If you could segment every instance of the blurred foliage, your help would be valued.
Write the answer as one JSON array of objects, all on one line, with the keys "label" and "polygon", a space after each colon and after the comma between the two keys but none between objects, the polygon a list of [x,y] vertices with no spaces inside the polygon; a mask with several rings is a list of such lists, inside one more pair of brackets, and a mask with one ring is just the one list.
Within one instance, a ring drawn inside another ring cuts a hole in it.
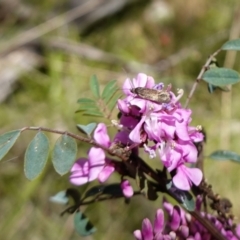
[{"label": "blurred foliage", "polygon": [[[239,1],[235,0],[223,1],[216,0],[208,1],[186,0],[160,1],[139,2],[125,8],[120,12],[94,24],[83,32],[78,29],[82,22],[76,21],[55,30],[43,36],[37,41],[36,48],[43,60],[43,65],[19,76],[13,93],[1,104],[0,113],[1,133],[27,126],[42,126],[77,132],[76,124],[86,124],[97,120],[74,113],[78,109],[77,98],[89,96],[89,79],[92,74],[96,74],[101,83],[101,90],[109,80],[117,79],[119,88],[126,77],[130,77],[144,70],[137,65],[132,70],[127,63],[134,62],[143,63],[149,66],[161,66],[166,58],[172,60],[172,65],[160,73],[150,68],[144,73],[154,76],[158,82],[172,83],[174,89],[183,88],[186,94],[183,99],[183,103],[206,58],[228,40],[234,14],[239,8]],[[43,174],[33,182],[29,182],[24,176],[23,171],[24,152],[35,133],[31,132],[24,132],[12,150],[1,163],[0,174],[0,190],[1,202],[0,206],[1,238],[6,240],[17,239],[50,239],[66,240],[81,239],[73,229],[73,221],[72,216],[59,217],[59,213],[63,210],[61,206],[57,206],[49,201],[49,197],[60,191],[69,187],[68,176],[61,177],[55,173],[50,163]],[[161,206],[161,195],[158,200],[154,202],[148,201],[142,197],[132,199],[129,205],[125,205],[123,200],[114,200],[107,202],[96,203],[86,208],[86,213],[98,229],[97,233],[85,239],[132,239],[132,232],[141,226],[141,220],[146,217],[153,219],[155,210]],[[0,46],[6,41],[13,39],[20,33],[53,17],[68,10],[70,2],[63,0],[59,1],[47,0],[37,1],[33,0],[19,1],[16,7],[7,8],[1,18],[0,32],[3,37]],[[218,90],[212,96],[208,93],[206,83],[200,83],[189,107],[193,108],[193,124],[200,124],[204,126],[207,132],[208,140],[206,147],[206,155],[219,148],[219,131],[221,106],[220,101],[221,94]],[[234,206],[233,211],[238,218],[240,217],[240,205],[237,194],[240,186],[238,177],[240,170],[234,163],[222,162],[216,162],[206,159],[205,174],[208,181],[217,193],[232,200]],[[74,41],[90,45],[124,59],[126,65],[113,62],[109,63],[93,60],[65,51],[53,48],[48,45],[48,39],[61,37]],[[231,149],[239,153],[239,120],[240,116],[238,94],[240,86],[236,85],[233,89],[233,111]],[[78,156],[85,156],[88,145],[78,142],[79,151]],[[233,69],[240,71],[240,59],[238,55]],[[51,134],[47,134],[52,145],[58,136]],[[225,53],[220,53],[218,60],[222,67]],[[158,163],[149,162],[156,167]],[[25,8],[25,14],[19,11]]]}]

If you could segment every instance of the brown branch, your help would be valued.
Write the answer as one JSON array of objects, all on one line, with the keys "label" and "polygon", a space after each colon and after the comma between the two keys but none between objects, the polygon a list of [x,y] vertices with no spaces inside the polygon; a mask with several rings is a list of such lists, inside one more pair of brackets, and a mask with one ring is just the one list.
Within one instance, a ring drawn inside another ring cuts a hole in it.
[{"label": "brown branch", "polygon": [[44,127],[25,127],[21,129],[21,132],[28,130],[41,131],[49,132],[62,135],[67,135],[77,140],[88,143],[96,147],[98,147],[102,149],[111,155],[115,156],[119,158],[124,161],[126,161],[126,157],[125,157],[122,155],[115,152],[109,148],[102,145],[98,143],[91,138],[85,137],[72,133],[66,131],[62,131],[48,128]]}]

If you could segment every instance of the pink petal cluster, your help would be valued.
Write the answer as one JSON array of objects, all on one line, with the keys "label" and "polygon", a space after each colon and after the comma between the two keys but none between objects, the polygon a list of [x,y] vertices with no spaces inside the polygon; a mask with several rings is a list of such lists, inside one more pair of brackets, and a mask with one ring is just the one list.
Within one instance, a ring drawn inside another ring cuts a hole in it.
[{"label": "pink petal cluster", "polygon": [[[94,140],[99,144],[105,147],[109,148],[114,144],[118,144],[121,146],[130,146],[133,151],[138,152],[138,148],[141,147],[148,153],[150,158],[159,158],[168,171],[171,172],[172,180],[176,187],[183,190],[190,190],[192,185],[199,185],[202,179],[202,173],[199,169],[186,167],[186,162],[191,164],[196,162],[198,152],[193,142],[203,141],[203,136],[199,129],[190,126],[192,110],[182,108],[179,100],[184,92],[179,90],[177,96],[171,90],[171,85],[164,89],[164,83],[155,84],[154,78],[140,72],[132,82],[127,78],[122,88],[126,96],[123,100],[118,100],[117,106],[121,113],[119,126],[122,126],[115,136],[113,142],[109,138],[106,127],[103,123],[98,124],[93,136]],[[76,161],[71,170],[70,183],[77,185],[81,185],[97,179],[101,182],[105,182],[114,171],[116,171],[115,165],[113,160],[106,157],[105,153],[101,148],[93,147],[88,151],[88,158],[81,158]],[[169,101],[152,101],[147,97],[140,97],[132,87],[136,88],[140,87],[145,90],[150,90],[154,89],[154,93],[165,93],[168,97]],[[131,194],[124,180],[121,185],[126,196],[130,196]]]},{"label": "pink petal cluster", "polygon": [[[114,162],[110,159],[106,157],[105,152],[101,148],[91,147],[88,153],[88,158],[81,158],[76,161],[71,169],[70,182],[75,185],[82,185],[97,179],[101,183],[105,182],[115,170]],[[110,147],[111,143],[110,139],[107,133],[107,129],[104,123],[100,123],[95,130],[93,136],[95,141],[105,147]],[[121,184],[124,196],[129,197],[133,196],[133,190],[130,184],[126,179]]]},{"label": "pink petal cluster", "polygon": [[152,225],[149,219],[147,218],[144,219],[142,223],[142,230],[138,230],[134,231],[134,235],[135,239],[140,240],[170,240],[172,239],[169,234],[165,234],[163,233],[164,229],[164,213],[162,209],[158,209],[155,216],[154,224]]},{"label": "pink petal cluster", "polygon": [[[179,90],[177,96],[170,90],[172,86],[168,86],[165,91],[163,83],[155,84],[154,79],[140,72],[132,82],[128,78],[123,85],[123,91],[126,96],[123,100],[118,100],[118,108],[122,114],[120,119],[120,123],[125,131],[128,130],[129,143],[137,144],[143,147],[148,154],[150,158],[154,158],[158,156],[170,173],[175,169],[176,174],[173,178],[173,182],[176,187],[183,190],[190,190],[192,184],[199,185],[202,179],[202,171],[196,168],[190,168],[185,165],[185,163],[195,163],[197,160],[197,150],[193,142],[198,142],[203,140],[203,136],[199,129],[190,126],[192,110],[182,108],[180,103],[178,102],[184,91]],[[145,98],[144,99],[140,97],[132,91],[133,86],[135,88],[140,87],[148,89],[154,89],[159,91],[163,91],[171,97],[169,103],[155,102]]]},{"label": "pink petal cluster", "polygon": [[[190,214],[186,213],[184,210],[177,206],[174,206],[166,201],[164,201],[163,205],[166,212],[168,216],[167,220],[164,224],[164,214],[162,210],[158,208],[155,218],[153,226],[148,218],[144,219],[142,223],[142,229],[134,231],[134,235],[135,239],[140,240],[170,240],[174,239],[185,240],[213,240],[215,239],[196,219],[192,218]],[[224,226],[215,216],[201,212],[202,215],[211,221],[223,236],[227,240],[237,240],[240,235],[240,225],[237,226],[236,231],[236,237],[231,230],[225,228]],[[230,227],[234,224],[230,223]]]}]

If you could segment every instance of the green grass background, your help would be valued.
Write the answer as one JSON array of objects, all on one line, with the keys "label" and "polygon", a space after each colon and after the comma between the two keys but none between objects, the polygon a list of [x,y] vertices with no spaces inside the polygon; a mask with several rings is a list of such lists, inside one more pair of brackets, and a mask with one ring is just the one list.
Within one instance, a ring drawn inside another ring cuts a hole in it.
[{"label": "green grass background", "polygon": [[[160,13],[155,13],[154,8],[150,9],[150,2],[137,4],[102,22],[83,34],[79,34],[78,24],[69,24],[41,37],[43,41],[49,38],[58,36],[82,43],[86,43],[123,58],[127,61],[135,61],[151,65],[161,60],[185,50],[193,49],[187,57],[180,57],[179,63],[160,73],[149,71],[144,73],[154,76],[157,82],[172,83],[173,89],[184,88],[183,104],[206,58],[228,40],[235,12],[240,9],[237,0],[222,1],[218,0],[206,1],[189,0],[185,1],[173,0],[167,2],[171,10],[170,16],[162,20],[157,20]],[[43,52],[44,68],[34,70],[20,76],[14,91],[0,106],[0,119],[1,133],[27,126],[43,126],[77,133],[76,124],[84,124],[95,121],[104,121],[99,119],[85,117],[75,113],[78,107],[76,102],[78,98],[90,95],[89,80],[92,74],[96,74],[100,80],[102,89],[109,80],[117,79],[119,88],[127,77],[131,77],[143,70],[136,67],[136,71],[129,71],[127,67],[119,64],[109,64],[87,60],[81,57],[58,50],[51,49],[44,45]],[[24,132],[13,148],[0,164],[0,233],[1,239],[10,240],[14,239],[37,240],[49,239],[68,240],[83,239],[74,232],[71,216],[60,217],[59,213],[65,208],[49,202],[49,197],[62,190],[71,186],[68,180],[68,175],[61,177],[55,173],[50,161],[42,175],[34,181],[30,182],[24,177],[23,167],[24,151],[34,135],[34,132]],[[99,230],[93,235],[84,239],[132,239],[132,233],[135,229],[140,228],[142,219],[146,217],[153,219],[156,209],[161,207],[161,195],[157,201],[151,202],[141,197],[133,198],[129,205],[125,205],[123,200],[119,200],[97,203],[83,209]],[[193,111],[193,124],[204,126],[207,132],[208,138],[205,155],[220,148],[221,118],[221,93],[208,94],[206,83],[201,82],[189,106]],[[214,191],[224,197],[228,197],[233,203],[233,211],[237,219],[240,220],[240,204],[239,199],[240,183],[239,178],[240,166],[230,162],[216,162],[206,159],[205,164],[205,174],[207,181],[213,185]],[[50,17],[66,11],[67,1],[42,0],[42,2],[30,0],[22,2],[33,8],[37,13],[25,22],[14,21],[14,9],[9,14],[13,19],[1,22],[1,32],[4,37],[0,42],[0,46],[6,41],[15,37],[26,29],[41,23]],[[236,85],[233,89],[232,114],[231,124],[224,126],[231,129],[230,150],[239,152],[240,115],[239,106],[239,94],[240,86]],[[79,143],[79,149],[78,156],[86,156],[87,145]],[[238,55],[234,65],[235,70],[240,71],[240,59]],[[48,133],[52,147],[58,136]],[[218,58],[220,65],[224,63],[225,53],[221,53]],[[158,166],[157,160],[151,160],[154,166]],[[218,37],[220,32],[224,32],[223,37]]]}]

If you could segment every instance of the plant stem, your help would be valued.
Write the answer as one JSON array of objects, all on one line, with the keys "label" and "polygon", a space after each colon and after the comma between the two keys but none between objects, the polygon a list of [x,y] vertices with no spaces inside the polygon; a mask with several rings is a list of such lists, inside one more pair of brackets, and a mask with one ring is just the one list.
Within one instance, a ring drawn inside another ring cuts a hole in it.
[{"label": "plant stem", "polygon": [[202,78],[203,75],[206,70],[208,70],[209,66],[216,55],[220,54],[218,53],[223,49],[219,49],[211,55],[210,56],[207,60],[203,67],[202,68],[199,74],[194,83],[185,103],[184,108],[187,108],[188,105],[191,98],[192,98],[193,94],[195,91],[198,84]]}]

